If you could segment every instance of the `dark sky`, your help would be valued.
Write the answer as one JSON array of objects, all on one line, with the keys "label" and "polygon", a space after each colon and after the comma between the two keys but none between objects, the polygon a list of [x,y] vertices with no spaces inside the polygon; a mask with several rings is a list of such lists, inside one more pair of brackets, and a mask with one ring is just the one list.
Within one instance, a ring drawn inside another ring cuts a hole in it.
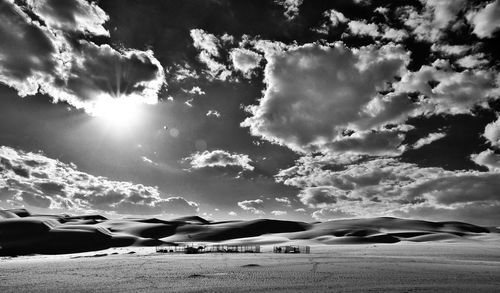
[{"label": "dark sky", "polygon": [[500,1],[430,0],[398,1],[354,0],[330,1],[306,0],[108,0],[104,1],[0,0],[0,208],[25,207],[38,213],[101,213],[111,216],[169,216],[195,214],[211,219],[246,219],[260,217],[312,221],[356,217],[391,216],[437,220],[456,220],[488,225],[500,225],[500,102],[499,48],[500,24]]}]

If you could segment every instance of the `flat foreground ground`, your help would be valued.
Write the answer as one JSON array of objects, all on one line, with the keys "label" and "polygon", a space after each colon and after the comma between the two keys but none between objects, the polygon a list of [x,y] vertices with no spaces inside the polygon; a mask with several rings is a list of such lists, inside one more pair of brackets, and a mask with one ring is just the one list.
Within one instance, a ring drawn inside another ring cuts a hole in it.
[{"label": "flat foreground ground", "polygon": [[93,254],[68,255],[55,257],[39,256],[0,259],[0,292],[208,292],[346,292],[500,292],[500,243],[466,242],[462,243],[405,243],[385,245],[360,245],[312,246],[312,254],[274,254],[267,252],[256,254],[202,254],[196,255],[174,254],[156,254],[152,248],[137,254],[123,254],[128,250],[116,250],[119,254],[91,257]]}]

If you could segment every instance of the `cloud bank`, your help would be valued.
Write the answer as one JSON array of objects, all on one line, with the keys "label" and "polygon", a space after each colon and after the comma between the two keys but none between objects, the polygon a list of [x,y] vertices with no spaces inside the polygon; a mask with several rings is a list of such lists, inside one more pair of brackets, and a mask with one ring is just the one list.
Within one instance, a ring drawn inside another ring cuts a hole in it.
[{"label": "cloud bank", "polygon": [[4,208],[24,206],[40,211],[54,210],[64,212],[70,210],[85,213],[97,211],[114,214],[147,215],[167,214],[188,215],[196,214],[199,208],[197,203],[190,201],[178,196],[163,197],[157,187],[149,186],[123,181],[116,181],[100,176],[95,176],[79,171],[74,164],[69,164],[47,157],[42,154],[26,152],[3,146],[0,149],[0,202]]}]

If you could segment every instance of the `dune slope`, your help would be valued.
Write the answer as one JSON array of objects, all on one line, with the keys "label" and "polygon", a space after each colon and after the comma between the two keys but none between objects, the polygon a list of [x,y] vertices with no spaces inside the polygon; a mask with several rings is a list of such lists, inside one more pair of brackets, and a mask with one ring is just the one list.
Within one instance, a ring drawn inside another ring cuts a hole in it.
[{"label": "dune slope", "polygon": [[173,245],[180,242],[235,242],[244,243],[248,239],[265,242],[272,238],[274,243],[302,240],[307,240],[326,245],[337,244],[396,243],[402,241],[424,242],[437,241],[455,241],[466,240],[486,233],[490,233],[490,229],[462,222],[435,222],[385,217],[375,218],[339,220],[320,223],[310,223],[264,219],[245,221],[211,222],[197,216],[180,218],[169,221],[153,218],[108,219],[99,215],[72,216],[66,215],[35,215],[24,209],[0,210],[0,255],[53,254],[58,254],[100,250],[114,247],[133,246],[156,246],[165,243]]}]

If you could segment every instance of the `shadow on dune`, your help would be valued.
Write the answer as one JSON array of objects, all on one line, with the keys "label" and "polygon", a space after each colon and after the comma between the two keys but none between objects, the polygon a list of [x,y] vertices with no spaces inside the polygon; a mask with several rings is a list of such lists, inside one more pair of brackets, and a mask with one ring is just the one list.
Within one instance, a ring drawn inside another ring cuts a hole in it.
[{"label": "shadow on dune", "polygon": [[245,221],[211,222],[197,216],[179,218],[169,221],[153,218],[108,219],[99,215],[72,216],[66,215],[34,215],[24,209],[15,209],[11,210],[0,210],[0,255],[55,254],[95,251],[113,247],[136,246],[157,246],[163,244],[176,245],[176,242],[221,242],[241,239],[244,243],[246,238],[265,243],[271,238],[281,242],[300,240],[309,240],[319,244],[356,244],[379,243],[396,243],[402,241],[424,242],[433,241],[456,241],[491,232],[487,228],[460,222],[435,222],[384,217],[378,218],[340,220],[318,223],[310,223],[264,219]]}]

